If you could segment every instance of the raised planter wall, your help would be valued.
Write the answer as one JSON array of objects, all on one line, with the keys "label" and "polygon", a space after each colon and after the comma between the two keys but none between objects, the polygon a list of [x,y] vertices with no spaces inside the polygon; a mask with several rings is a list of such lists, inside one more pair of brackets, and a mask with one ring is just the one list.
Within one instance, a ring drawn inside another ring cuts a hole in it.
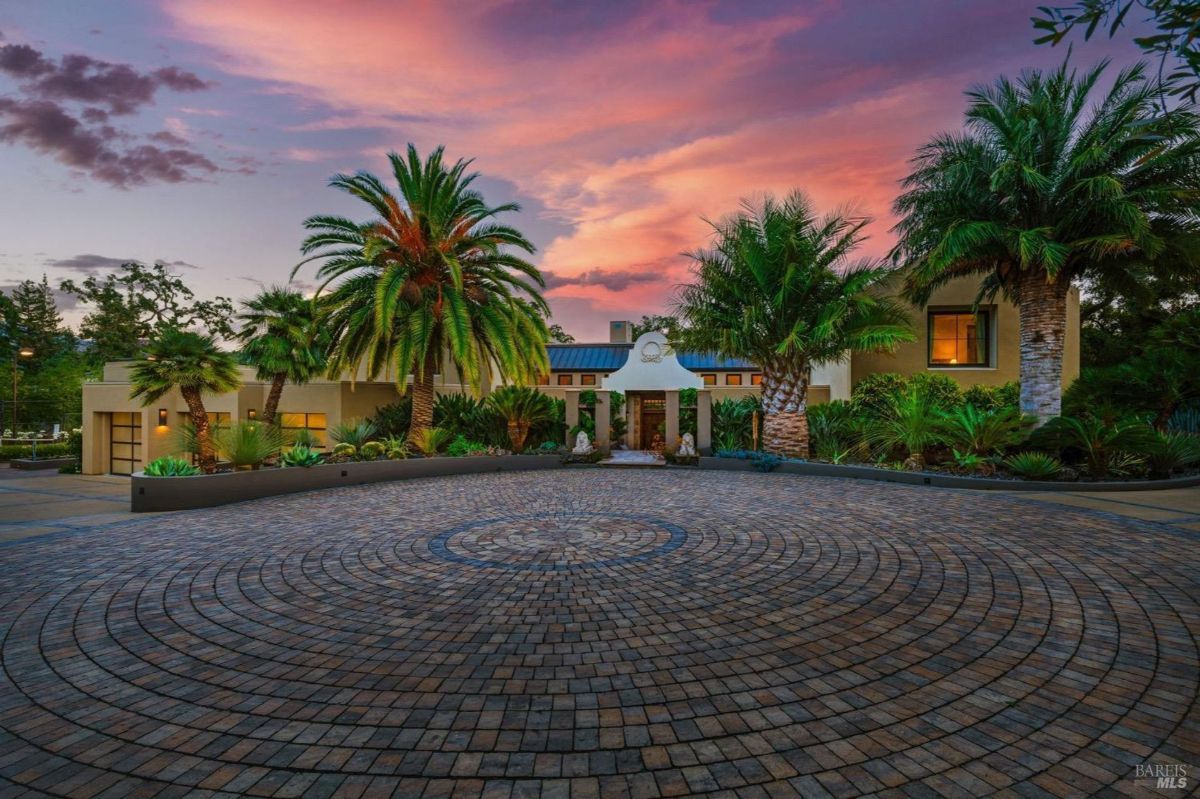
[{"label": "raised planter wall", "polygon": [[141,471],[131,477],[131,511],[136,512],[168,511],[202,508],[279,495],[342,486],[439,476],[506,471],[525,471],[563,468],[558,455],[513,455],[501,456],[442,457],[320,465],[308,468],[292,467],[185,477],[146,477]]},{"label": "raised planter wall", "polygon": [[[1053,492],[1114,492],[1167,489],[1200,486],[1200,475],[1161,480],[1098,482],[1069,482],[1017,480],[963,477],[931,472],[910,472],[862,466],[804,462],[782,462],[771,473],[787,473],[813,476],[836,477],[960,489]],[[700,457],[700,468],[708,470],[735,471],[754,471],[753,462],[748,459],[709,457]]]},{"label": "raised planter wall", "polygon": [[25,470],[35,470],[56,469],[62,466],[73,464],[77,461],[75,457],[52,457],[35,459],[29,458],[24,458],[14,459],[9,462],[10,468]]}]

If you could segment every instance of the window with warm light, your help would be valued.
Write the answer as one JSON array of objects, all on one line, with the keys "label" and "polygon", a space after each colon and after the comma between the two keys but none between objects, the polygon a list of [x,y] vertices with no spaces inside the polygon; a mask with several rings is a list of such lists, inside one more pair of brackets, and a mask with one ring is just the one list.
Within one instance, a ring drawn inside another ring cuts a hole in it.
[{"label": "window with warm light", "polygon": [[288,412],[283,412],[278,415],[279,426],[285,441],[290,441],[294,439],[296,433],[301,430],[306,430],[313,434],[317,447],[324,447],[327,443],[326,439],[327,419],[326,413]]},{"label": "window with warm light", "polygon": [[586,386],[596,386],[596,374],[582,374],[580,384]]},{"label": "window with warm light", "polygon": [[988,311],[982,310],[977,313],[966,311],[929,311],[929,365],[940,367],[985,367],[989,365],[990,343],[989,339],[990,315]]},{"label": "window with warm light", "polygon": [[760,386],[762,383],[762,373],[753,373],[751,376],[751,385],[756,386]]},{"label": "window with warm light", "polygon": [[573,385],[573,375],[569,374],[561,374],[557,376],[557,385],[562,386],[568,386]]},{"label": "window with warm light", "polygon": [[725,383],[729,386],[741,386],[743,378],[740,373],[727,373]]},{"label": "window with warm light", "polygon": [[703,384],[707,386],[716,385],[717,381],[716,378],[716,374],[703,374],[701,375],[703,382]]}]

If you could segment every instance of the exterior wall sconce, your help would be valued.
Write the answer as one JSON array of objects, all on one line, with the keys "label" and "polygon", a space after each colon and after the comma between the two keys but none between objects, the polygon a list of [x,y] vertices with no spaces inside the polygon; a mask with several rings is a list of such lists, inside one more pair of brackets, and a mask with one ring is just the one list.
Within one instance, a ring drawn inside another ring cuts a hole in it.
[{"label": "exterior wall sconce", "polygon": [[252,408],[247,411],[247,418],[252,421],[257,419],[257,413],[255,409]]},{"label": "exterior wall sconce", "polygon": [[159,427],[164,427],[168,426],[168,412],[166,408],[160,408],[158,411],[158,423]]}]

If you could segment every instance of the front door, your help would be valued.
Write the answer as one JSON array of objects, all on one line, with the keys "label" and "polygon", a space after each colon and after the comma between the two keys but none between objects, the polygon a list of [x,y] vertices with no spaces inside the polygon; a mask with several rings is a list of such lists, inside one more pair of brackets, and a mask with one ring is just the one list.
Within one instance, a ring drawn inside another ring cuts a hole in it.
[{"label": "front door", "polygon": [[639,447],[644,450],[662,450],[665,444],[665,424],[666,418],[665,399],[646,397],[642,399],[639,431],[640,435]]}]

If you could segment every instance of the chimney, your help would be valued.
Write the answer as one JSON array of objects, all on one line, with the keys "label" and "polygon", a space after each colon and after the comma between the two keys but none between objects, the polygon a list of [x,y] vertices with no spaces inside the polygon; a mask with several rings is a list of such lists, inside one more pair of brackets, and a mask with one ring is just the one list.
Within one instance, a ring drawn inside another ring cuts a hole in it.
[{"label": "chimney", "polygon": [[628,321],[610,321],[609,325],[610,331],[610,343],[632,343],[632,324]]}]

